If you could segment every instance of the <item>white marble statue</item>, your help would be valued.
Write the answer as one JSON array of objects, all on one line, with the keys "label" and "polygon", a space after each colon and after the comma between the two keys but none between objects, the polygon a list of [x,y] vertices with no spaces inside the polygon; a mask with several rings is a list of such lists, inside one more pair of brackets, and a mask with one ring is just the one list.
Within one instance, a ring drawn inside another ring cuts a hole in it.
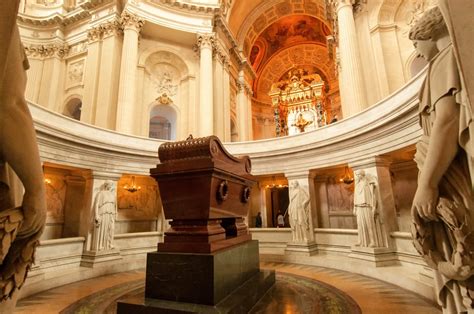
[{"label": "white marble statue", "polygon": [[292,238],[293,242],[305,242],[311,239],[310,218],[310,199],[308,193],[301,187],[297,181],[293,181],[290,185],[289,194],[289,204],[288,208],[289,220],[292,232]]},{"label": "white marble statue", "polygon": [[435,7],[424,14],[415,24],[410,31],[410,37],[419,53],[429,61],[429,69],[419,96],[419,112],[423,135],[417,145],[415,160],[419,169],[418,186],[412,206],[414,245],[427,263],[435,269],[435,283],[438,300],[445,313],[461,313],[474,312],[474,201],[472,184],[473,176],[473,157],[474,147],[472,135],[472,108],[466,97],[452,43],[440,9]]},{"label": "white marble statue", "polygon": [[[26,71],[28,64],[16,23],[19,1],[0,1],[0,8],[0,263],[0,313],[12,313],[16,302],[17,291],[23,284],[34,257],[35,248],[44,227],[46,216],[45,190],[41,165],[33,122],[24,95],[26,84]],[[15,188],[19,186],[13,172],[17,176],[23,185],[24,191],[20,208],[13,195],[21,195]]]},{"label": "white marble statue", "polygon": [[100,190],[96,195],[93,203],[94,219],[94,227],[91,251],[97,251],[108,250],[113,249],[114,226],[117,213],[116,195],[112,190],[112,183],[107,181],[101,185]]},{"label": "white marble statue", "polygon": [[354,213],[357,219],[358,235],[359,241],[357,246],[366,247],[383,247],[385,246],[380,217],[377,202],[376,182],[373,178],[366,174],[364,170],[359,170],[355,172],[356,179],[355,180],[354,203]]}]

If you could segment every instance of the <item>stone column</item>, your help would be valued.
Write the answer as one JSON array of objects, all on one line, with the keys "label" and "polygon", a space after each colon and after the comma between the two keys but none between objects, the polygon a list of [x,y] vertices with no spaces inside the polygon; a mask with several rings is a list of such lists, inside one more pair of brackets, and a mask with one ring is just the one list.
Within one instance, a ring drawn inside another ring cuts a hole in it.
[{"label": "stone column", "polygon": [[289,206],[287,214],[289,217],[292,235],[292,241],[288,243],[285,252],[287,254],[293,254],[310,256],[317,253],[317,247],[314,235],[314,220],[313,218],[316,213],[314,206],[315,193],[309,188],[314,184],[310,184],[310,181],[314,179],[307,170],[306,172],[296,173],[286,173],[285,176],[287,177],[289,186]]},{"label": "stone column", "polygon": [[339,51],[341,68],[340,73],[341,104],[344,118],[347,118],[359,112],[368,106],[359,48],[353,13],[352,0],[336,0],[336,9],[338,22],[339,42]]},{"label": "stone column", "polygon": [[230,89],[230,63],[228,58],[225,58],[223,66],[224,67],[223,78],[223,89],[224,97],[223,101],[224,101],[223,105],[224,115],[224,135],[223,142],[231,142],[231,112]]},{"label": "stone column", "polygon": [[253,140],[253,121],[252,102],[252,97],[253,93],[250,87],[251,86],[247,86],[247,117],[246,122],[247,120],[247,130],[248,128],[247,135],[247,140]]},{"label": "stone column", "polygon": [[250,129],[252,124],[251,123],[251,112],[249,112],[251,107],[251,90],[247,84],[245,80],[244,73],[242,69],[239,73],[239,77],[237,83],[237,89],[238,87],[237,96],[237,124],[239,135],[239,141],[249,141],[252,133]]},{"label": "stone column", "polygon": [[[352,252],[350,256],[354,258],[365,260],[371,262],[375,266],[385,266],[397,263],[397,258],[394,252],[395,245],[391,239],[390,234],[395,231],[398,231],[398,226],[395,205],[395,200],[393,191],[389,166],[391,161],[382,157],[373,157],[348,164],[354,171],[355,176],[359,171],[363,170],[368,179],[375,183],[375,188],[377,203],[377,212],[379,217],[377,219],[380,224],[384,245],[383,247],[370,247],[354,246],[351,248]],[[357,185],[356,178],[355,184]]]},{"label": "stone column", "polygon": [[135,117],[133,113],[135,112],[136,73],[138,60],[138,41],[140,31],[144,24],[144,20],[126,11],[123,11],[121,19],[124,35],[121,58],[120,77],[119,81],[118,102],[116,126],[117,131],[130,134],[136,133],[134,126]]},{"label": "stone column", "polygon": [[200,72],[199,115],[199,137],[214,135],[214,113],[213,90],[213,47],[215,38],[213,33],[197,34],[197,46],[199,50],[200,60]]},{"label": "stone column", "polygon": [[[85,186],[86,193],[85,198],[85,209],[81,216],[81,222],[80,235],[86,237],[85,251],[84,251],[81,262],[81,266],[89,267],[93,267],[102,262],[118,259],[121,259],[119,248],[110,247],[106,249],[99,249],[94,245],[95,237],[105,234],[113,239],[114,233],[114,228],[111,228],[111,231],[105,230],[101,234],[98,229],[105,226],[106,222],[104,218],[100,226],[97,226],[95,222],[95,207],[100,205],[101,199],[100,193],[103,193],[105,188],[105,184],[110,185],[106,193],[113,193],[115,197],[115,206],[117,203],[117,197],[118,181],[121,175],[112,173],[107,173],[96,171],[92,171],[89,175],[85,177],[86,181]],[[115,223],[116,216],[113,219]]]},{"label": "stone column", "polygon": [[119,89],[120,62],[121,52],[121,42],[120,37],[121,33],[119,21],[109,21],[100,25],[102,32],[102,46],[99,67],[99,74],[97,94],[97,100],[98,104],[96,108],[95,123],[97,126],[110,129],[115,129],[117,110],[117,96]]},{"label": "stone column", "polygon": [[97,93],[99,74],[99,67],[101,51],[101,44],[102,32],[99,27],[95,27],[89,30],[88,35],[87,57],[84,75],[84,88],[81,112],[81,121],[91,124],[95,123],[95,116],[97,101]]},{"label": "stone column", "polygon": [[214,109],[213,107],[214,121],[213,120],[214,127],[214,135],[218,136],[224,142],[224,133],[225,129],[224,122],[225,121],[224,114],[224,63],[226,57],[222,48],[216,43],[213,52],[214,59],[213,64],[213,76],[214,82],[213,97],[213,101]]}]

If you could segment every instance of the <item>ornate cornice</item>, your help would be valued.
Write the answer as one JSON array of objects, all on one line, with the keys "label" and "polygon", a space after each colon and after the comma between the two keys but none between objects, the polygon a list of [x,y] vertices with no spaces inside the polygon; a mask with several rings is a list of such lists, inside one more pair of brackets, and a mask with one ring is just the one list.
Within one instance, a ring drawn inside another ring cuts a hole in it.
[{"label": "ornate cornice", "polygon": [[138,16],[127,11],[123,11],[121,15],[120,22],[120,23],[124,29],[127,28],[131,28],[135,29],[139,33],[142,27],[144,26],[145,20],[139,17]]},{"label": "ornate cornice", "polygon": [[[185,3],[178,0],[148,0],[148,2],[159,4],[162,4],[171,7],[175,9],[179,9],[186,10],[194,12],[203,13],[212,13],[216,14],[222,12],[220,11],[226,8],[226,7],[213,6],[196,4]],[[223,0],[228,2],[230,2],[227,0]]]},{"label": "ornate cornice", "polygon": [[44,58],[51,57],[55,55],[60,58],[64,58],[68,54],[70,49],[69,45],[65,44],[57,44],[39,45],[31,44],[29,45],[25,45],[25,52],[27,56]]}]

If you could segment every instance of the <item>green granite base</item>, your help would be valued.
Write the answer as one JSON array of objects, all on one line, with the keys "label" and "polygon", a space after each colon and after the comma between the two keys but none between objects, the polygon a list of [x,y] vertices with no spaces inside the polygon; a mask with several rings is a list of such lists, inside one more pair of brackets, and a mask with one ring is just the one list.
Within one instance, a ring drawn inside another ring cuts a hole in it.
[{"label": "green granite base", "polygon": [[167,313],[172,314],[195,313],[207,313],[212,314],[217,313],[242,314],[250,311],[275,283],[275,272],[272,270],[264,270],[255,274],[242,285],[235,290],[215,306],[199,304],[177,302],[155,299],[144,298],[143,296],[133,296],[117,302],[117,314],[127,314],[131,313],[138,314],[150,314]]},{"label": "green granite base", "polygon": [[259,258],[258,241],[253,240],[224,250],[208,254],[155,252],[147,254],[147,263],[145,297],[154,299],[210,305],[216,305],[233,291],[259,272]]}]

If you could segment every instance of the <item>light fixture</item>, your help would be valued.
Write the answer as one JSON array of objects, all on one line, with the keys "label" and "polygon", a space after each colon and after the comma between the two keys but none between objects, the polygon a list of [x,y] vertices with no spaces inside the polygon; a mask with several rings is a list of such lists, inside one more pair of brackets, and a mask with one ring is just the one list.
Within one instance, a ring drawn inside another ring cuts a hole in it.
[{"label": "light fixture", "polygon": [[340,179],[340,181],[348,185],[352,184],[354,182],[354,178],[350,175],[349,169],[346,165],[345,170],[345,172],[344,177]]},{"label": "light fixture", "polygon": [[47,178],[44,178],[44,183],[47,184],[51,184],[51,179]]},{"label": "light fixture", "polygon": [[136,185],[135,182],[135,176],[132,176],[131,179],[131,184],[129,185],[127,184],[122,187],[129,192],[133,193],[138,191],[141,190],[141,187]]}]

